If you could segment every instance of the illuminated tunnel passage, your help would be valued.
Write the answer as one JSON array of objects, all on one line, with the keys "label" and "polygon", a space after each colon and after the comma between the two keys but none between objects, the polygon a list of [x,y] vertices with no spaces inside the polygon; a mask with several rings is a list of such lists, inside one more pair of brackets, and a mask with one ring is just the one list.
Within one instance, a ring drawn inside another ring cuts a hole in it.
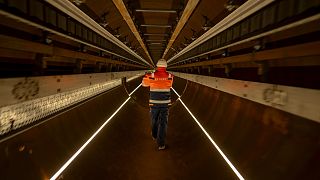
[{"label": "illuminated tunnel passage", "polygon": [[88,139],[121,104],[128,96],[126,92],[122,86],[119,86],[72,108],[67,110],[62,113],[55,116],[46,122],[38,126],[36,126],[25,132],[17,135],[11,138],[10,136],[2,138],[10,138],[4,142],[1,138],[0,149],[0,169],[1,179],[31,179],[35,180],[39,179],[49,179]]},{"label": "illuminated tunnel passage", "polygon": [[[180,103],[176,102],[170,110],[167,140],[168,148],[164,151],[158,151],[156,142],[152,140],[150,133],[150,121],[148,103],[148,89],[140,87],[133,96],[134,101],[129,101],[118,113],[99,135],[95,139],[75,160],[63,173],[63,177],[67,179],[216,179],[237,179],[232,171],[216,151],[201,131],[194,122],[191,117]],[[184,88],[185,82],[178,81],[175,86],[181,93]],[[129,92],[133,86],[129,85]]]},{"label": "illuminated tunnel passage", "polygon": [[[179,101],[173,104],[170,111],[167,141],[168,149],[158,152],[156,142],[152,140],[150,133],[150,122],[148,102],[148,89],[140,87],[132,96],[132,97],[91,142],[59,176],[65,179],[216,179],[238,179],[205,136]],[[49,179],[56,173],[112,114],[126,100],[128,96],[123,86],[119,86],[55,117],[44,123],[5,141],[0,144],[1,156],[1,167],[0,172],[5,179]],[[186,81],[176,78],[174,86],[180,95],[184,92]],[[130,92],[140,84],[141,78],[127,84],[127,91]],[[173,95],[173,99],[177,99],[177,96]]]},{"label": "illuminated tunnel passage", "polygon": [[[216,150],[180,101],[176,100],[177,96],[173,95],[174,103],[170,110],[167,139],[168,149],[158,152],[156,143],[152,139],[150,133],[150,122],[148,102],[148,89],[140,87],[131,98],[88,145],[60,175],[65,179],[238,179],[236,175]],[[319,179],[319,133],[320,126],[315,122],[269,107],[192,82],[175,78],[174,87],[182,97],[181,98],[195,116],[245,179]],[[106,92],[58,115],[46,122],[14,137],[0,143],[0,171],[2,179],[48,179],[52,177],[120,106],[128,97],[127,92],[132,92],[140,83],[142,79],[137,79],[128,83],[126,87],[120,86]]]},{"label": "illuminated tunnel passage", "polygon": [[246,179],[257,179],[262,180],[279,179],[304,179],[313,180],[320,179],[320,166],[319,162],[320,138],[320,127],[319,123],[299,116],[236,96],[192,82],[188,81],[188,85],[181,99],[188,106],[190,110],[220,147],[234,165]]}]

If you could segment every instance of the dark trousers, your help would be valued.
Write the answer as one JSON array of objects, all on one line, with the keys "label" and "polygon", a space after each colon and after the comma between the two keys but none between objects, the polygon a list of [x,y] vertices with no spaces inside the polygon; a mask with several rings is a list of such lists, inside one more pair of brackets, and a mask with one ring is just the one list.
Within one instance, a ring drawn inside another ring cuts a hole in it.
[{"label": "dark trousers", "polygon": [[158,146],[162,146],[165,145],[165,141],[167,129],[168,117],[168,107],[151,107],[151,111],[150,109],[151,115],[151,120],[152,136],[157,139]]}]

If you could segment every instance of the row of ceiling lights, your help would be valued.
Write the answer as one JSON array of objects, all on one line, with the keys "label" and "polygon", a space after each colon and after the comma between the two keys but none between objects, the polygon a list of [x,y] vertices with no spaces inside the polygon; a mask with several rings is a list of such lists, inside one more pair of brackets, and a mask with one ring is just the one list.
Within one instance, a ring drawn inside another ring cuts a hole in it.
[{"label": "row of ceiling lights", "polygon": [[[145,44],[152,45],[162,45],[161,48],[165,48],[165,46],[168,42],[169,39],[174,31],[175,27],[179,21],[182,12],[184,8],[184,4],[180,3],[178,10],[165,10],[153,9],[155,10],[147,9],[134,9],[131,4],[132,4],[130,0],[126,4],[129,13],[132,19],[136,26],[139,33]],[[175,13],[176,15],[175,22],[171,25],[144,24],[140,24],[133,12],[161,13]],[[205,32],[210,29],[213,25],[207,16],[202,16],[204,20],[204,23],[202,27],[202,31],[198,32],[191,28],[192,34],[191,39],[184,37],[185,40],[176,47],[170,47],[174,51],[173,54],[176,54],[195,40]],[[119,31],[120,27],[113,29],[110,27],[113,31],[113,35],[116,37],[133,50],[138,53],[137,49],[138,50],[142,47],[132,46],[132,41],[127,39],[128,35],[122,36]],[[170,28],[169,32],[164,34],[152,33],[144,33],[141,27],[147,27],[166,28]],[[225,8],[229,11],[232,11],[239,7],[239,3],[235,0],[230,0],[225,4]],[[105,12],[100,16],[99,23],[102,27],[107,28],[108,25],[107,16],[110,12]],[[163,40],[156,40],[146,39],[146,36],[162,36],[166,38]],[[86,1],[84,0],[72,0],[76,5],[80,5]]]},{"label": "row of ceiling lights", "polygon": [[[203,15],[204,23],[202,26],[202,31],[198,32],[191,28],[192,34],[191,40],[185,37],[184,36],[185,41],[177,46],[176,47],[172,47],[169,49],[173,50],[173,55],[177,54],[178,53],[183,49],[186,47],[208,30],[212,27],[213,27],[213,23],[210,21],[208,17]],[[242,0],[228,0],[224,6],[229,12],[233,11],[236,9],[243,3]]]}]

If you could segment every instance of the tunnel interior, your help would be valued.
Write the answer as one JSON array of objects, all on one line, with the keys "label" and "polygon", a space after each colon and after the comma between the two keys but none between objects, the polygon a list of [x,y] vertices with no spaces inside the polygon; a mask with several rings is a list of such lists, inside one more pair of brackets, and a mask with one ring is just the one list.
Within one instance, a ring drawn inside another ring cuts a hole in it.
[{"label": "tunnel interior", "polygon": [[[320,0],[267,0],[261,1],[249,0],[78,0],[0,0],[0,179],[78,179],[262,179],[300,179],[320,180],[320,75],[320,25]],[[157,70],[158,59],[166,60],[166,70],[174,76],[169,110],[166,149],[160,152],[157,143],[151,138],[150,123],[149,89],[141,86],[142,77]]]},{"label": "tunnel interior", "polygon": [[[157,146],[150,134],[150,122],[148,102],[148,88],[139,87],[137,91],[132,94],[130,99],[93,140],[71,163],[60,176],[67,179],[196,179],[237,179],[236,176],[183,106],[176,95],[172,96],[174,103],[170,108],[168,126],[167,143],[168,147],[166,151],[158,151]],[[176,78],[173,88],[181,95],[181,99],[205,128],[209,134],[224,152],[229,159],[244,177],[252,179],[299,179],[303,177],[316,180],[319,176],[317,154],[320,124],[308,120],[243,99],[182,79]],[[68,110],[55,116],[47,122],[2,142],[0,147],[2,152],[1,159],[1,173],[5,179],[18,179],[26,177],[30,179],[39,179],[48,178],[58,170],[89,138],[103,123],[128,97],[128,92],[132,92],[141,82],[141,77],[124,84],[89,100],[75,108]],[[20,169],[19,173],[15,173],[16,169]]]}]

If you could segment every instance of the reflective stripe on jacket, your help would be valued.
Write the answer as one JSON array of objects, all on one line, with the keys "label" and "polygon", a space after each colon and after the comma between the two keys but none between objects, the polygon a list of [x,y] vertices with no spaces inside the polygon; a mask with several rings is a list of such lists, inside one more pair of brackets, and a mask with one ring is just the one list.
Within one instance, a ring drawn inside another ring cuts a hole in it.
[{"label": "reflective stripe on jacket", "polygon": [[167,72],[166,72],[165,68],[158,68],[154,73],[150,73],[145,75],[142,82],[142,86],[147,87],[151,86],[150,87],[150,97],[149,104],[152,106],[167,106],[171,104],[170,95],[170,88],[172,87],[173,79],[173,75]]}]

